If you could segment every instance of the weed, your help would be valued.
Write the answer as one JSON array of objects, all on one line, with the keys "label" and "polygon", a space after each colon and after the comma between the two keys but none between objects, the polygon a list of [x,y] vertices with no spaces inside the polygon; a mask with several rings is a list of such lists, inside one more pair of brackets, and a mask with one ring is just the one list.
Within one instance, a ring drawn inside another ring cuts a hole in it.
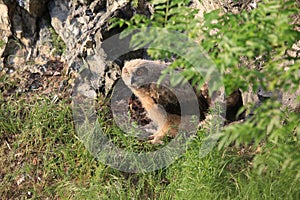
[{"label": "weed", "polygon": [[66,48],[66,45],[59,35],[55,32],[54,28],[51,27],[49,28],[51,36],[51,41],[54,49],[56,49],[52,52],[53,54],[54,55],[61,55],[65,52]]}]

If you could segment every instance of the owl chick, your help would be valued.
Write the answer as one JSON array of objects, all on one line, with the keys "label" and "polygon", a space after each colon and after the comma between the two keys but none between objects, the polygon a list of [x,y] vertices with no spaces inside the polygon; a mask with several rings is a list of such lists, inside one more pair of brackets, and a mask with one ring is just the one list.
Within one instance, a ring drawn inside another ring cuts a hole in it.
[{"label": "owl chick", "polygon": [[[160,85],[156,84],[163,71],[167,66],[167,64],[159,61],[153,61],[140,59],[137,59],[126,62],[122,70],[122,78],[124,82],[138,99],[139,99],[150,118],[158,127],[157,132],[150,136],[150,142],[154,144],[162,143],[162,139],[167,135],[172,137],[176,136],[181,119],[181,106],[175,94],[169,89]],[[204,119],[204,116],[209,106],[206,98],[201,93],[197,93],[198,103],[199,101],[200,119]],[[190,103],[189,95],[187,94],[184,99],[185,99],[184,104],[189,105]],[[193,113],[196,108],[190,108],[191,110],[184,111],[185,113]],[[183,88],[179,88],[180,92],[184,94],[187,91]]]}]

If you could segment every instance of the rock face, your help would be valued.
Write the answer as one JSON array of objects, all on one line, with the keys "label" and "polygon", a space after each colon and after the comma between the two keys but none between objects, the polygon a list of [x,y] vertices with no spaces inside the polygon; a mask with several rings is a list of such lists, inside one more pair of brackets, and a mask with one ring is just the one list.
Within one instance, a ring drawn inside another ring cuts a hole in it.
[{"label": "rock face", "polygon": [[23,8],[29,13],[33,16],[35,17],[39,17],[45,14],[46,11],[47,13],[47,3],[50,1],[48,0],[17,0],[18,5]]},{"label": "rock face", "polygon": [[[0,42],[0,55],[2,55],[5,49],[5,44],[7,44],[8,40],[8,39],[11,34],[10,28],[11,28],[9,21],[8,8],[3,2],[2,0],[0,2],[0,37],[1,35]],[[0,70],[2,70],[4,66],[3,62],[4,61],[0,60]]]},{"label": "rock face", "polygon": [[[5,46],[1,48],[2,61],[6,67],[16,68],[21,65],[30,59],[32,51],[33,51],[37,40],[38,40],[38,34],[39,30],[38,23],[39,23],[38,16],[42,14],[42,10],[41,6],[37,6],[38,1],[34,1],[36,6],[32,6],[31,1],[12,1],[7,0],[5,1],[0,1],[1,17],[0,25],[1,31],[1,40],[4,41]],[[28,10],[24,9],[27,8]]]},{"label": "rock face", "polygon": [[[78,71],[86,67],[90,69],[92,74],[91,82],[94,87],[101,88],[105,94],[109,91],[120,73],[120,64],[122,64],[125,58],[129,59],[132,57],[115,58],[109,58],[111,53],[105,51],[102,46],[102,41],[122,31],[117,28],[109,30],[109,20],[113,17],[117,17],[129,19],[136,11],[127,0],[120,0],[116,1],[106,0],[97,0],[93,1],[89,0],[0,0],[0,31],[1,35],[0,42],[0,69],[5,71],[14,70],[24,66],[29,62],[33,62],[38,65],[45,64],[50,58],[57,57],[68,64],[70,71]],[[135,57],[141,57],[142,53],[134,53],[130,56]],[[146,10],[148,9],[146,4],[140,7]],[[59,56],[64,52],[62,57]]]},{"label": "rock face", "polygon": [[[105,94],[110,90],[114,82],[120,74],[120,68],[115,66],[112,61],[117,62],[116,59],[107,59],[110,55],[102,46],[104,40],[122,31],[119,29],[115,29],[109,30],[109,20],[113,17],[118,17],[128,19],[133,16],[135,11],[128,2],[123,0],[113,1],[98,0],[96,1],[82,1],[54,0],[49,3],[49,9],[52,25],[67,45],[67,52],[64,56],[64,60],[66,60],[71,70],[77,70],[85,66],[91,70],[92,76],[91,80],[93,87],[97,88],[105,86],[103,89]],[[133,57],[139,57],[137,55],[133,55]],[[108,66],[110,72],[107,70]],[[113,76],[110,74],[116,74]],[[118,44],[116,40],[116,45]]]}]

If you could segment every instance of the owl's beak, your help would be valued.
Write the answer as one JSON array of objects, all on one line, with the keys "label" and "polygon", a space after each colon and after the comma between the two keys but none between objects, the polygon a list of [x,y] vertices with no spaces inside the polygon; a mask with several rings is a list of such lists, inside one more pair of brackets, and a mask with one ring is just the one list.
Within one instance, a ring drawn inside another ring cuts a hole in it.
[{"label": "owl's beak", "polygon": [[142,80],[138,77],[130,77],[130,85],[135,88],[137,88],[141,87],[141,86],[144,81]]},{"label": "owl's beak", "polygon": [[135,80],[133,76],[131,76],[130,79],[130,85],[134,85]]}]

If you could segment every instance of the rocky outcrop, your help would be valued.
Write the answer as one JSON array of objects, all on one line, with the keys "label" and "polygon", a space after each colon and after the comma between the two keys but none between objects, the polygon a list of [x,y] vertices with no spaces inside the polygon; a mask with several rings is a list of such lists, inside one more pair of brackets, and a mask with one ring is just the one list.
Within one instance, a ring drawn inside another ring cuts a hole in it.
[{"label": "rocky outcrop", "polygon": [[[49,9],[52,25],[64,41],[67,47],[64,57],[70,67],[71,70],[77,70],[85,66],[89,68],[92,74],[91,82],[94,88],[98,88],[106,94],[111,88],[114,82],[120,74],[120,67],[115,67],[117,63],[122,65],[124,59],[118,57],[114,59],[110,49],[105,50],[103,46],[103,41],[112,36],[121,32],[122,30],[117,28],[109,29],[110,24],[109,20],[113,17],[128,19],[133,16],[136,11],[128,2],[123,0],[113,1],[106,1],[102,0],[92,1],[80,1],[54,0],[49,5]],[[142,56],[138,53],[136,54],[132,54],[132,58]],[[117,40],[115,45],[118,45]]]},{"label": "rocky outcrop", "polygon": [[[40,16],[45,14],[46,6],[39,3],[39,1],[21,1],[8,0],[4,1],[0,1],[1,17],[0,30],[1,28],[1,40],[5,42],[1,49],[1,59],[5,66],[3,67],[12,68],[17,68],[24,64],[28,61],[33,58],[31,55],[35,48],[38,40],[42,40],[45,38],[40,38],[39,32],[40,28],[40,23],[41,21]],[[46,0],[42,2],[47,3]]]},{"label": "rocky outcrop", "polygon": [[[102,42],[113,35],[121,32],[120,28],[109,29],[110,22],[108,21],[113,17],[117,17],[129,19],[136,12],[143,12],[141,9],[147,10],[148,6],[140,3],[138,8],[133,8],[128,1],[122,0],[115,1],[107,0],[97,0],[93,1],[85,0],[6,0],[0,2],[0,29],[1,33],[0,48],[0,54],[1,58],[0,65],[1,69],[7,72],[22,68],[29,63],[35,63],[29,68],[36,68],[35,72],[50,59],[58,58],[65,62],[69,67],[68,72],[74,71],[78,71],[84,68],[89,68],[92,74],[92,85],[107,94],[120,73],[120,67],[125,58],[130,59],[130,56],[122,58],[110,56],[112,54],[104,50]],[[132,57],[141,57],[142,53],[133,53]]]},{"label": "rocky outcrop", "polygon": [[46,14],[47,12],[47,3],[50,1],[48,0],[17,0],[18,5],[23,8],[30,14],[35,17],[40,17]]},{"label": "rocky outcrop", "polygon": [[[2,55],[5,49],[6,44],[8,43],[8,39],[11,34],[11,30],[10,32],[11,27],[10,25],[8,11],[8,7],[4,4],[2,0],[0,0],[0,36],[1,34],[0,43],[0,55]],[[3,62],[4,61],[0,60],[0,70],[2,70],[4,66]]]}]

